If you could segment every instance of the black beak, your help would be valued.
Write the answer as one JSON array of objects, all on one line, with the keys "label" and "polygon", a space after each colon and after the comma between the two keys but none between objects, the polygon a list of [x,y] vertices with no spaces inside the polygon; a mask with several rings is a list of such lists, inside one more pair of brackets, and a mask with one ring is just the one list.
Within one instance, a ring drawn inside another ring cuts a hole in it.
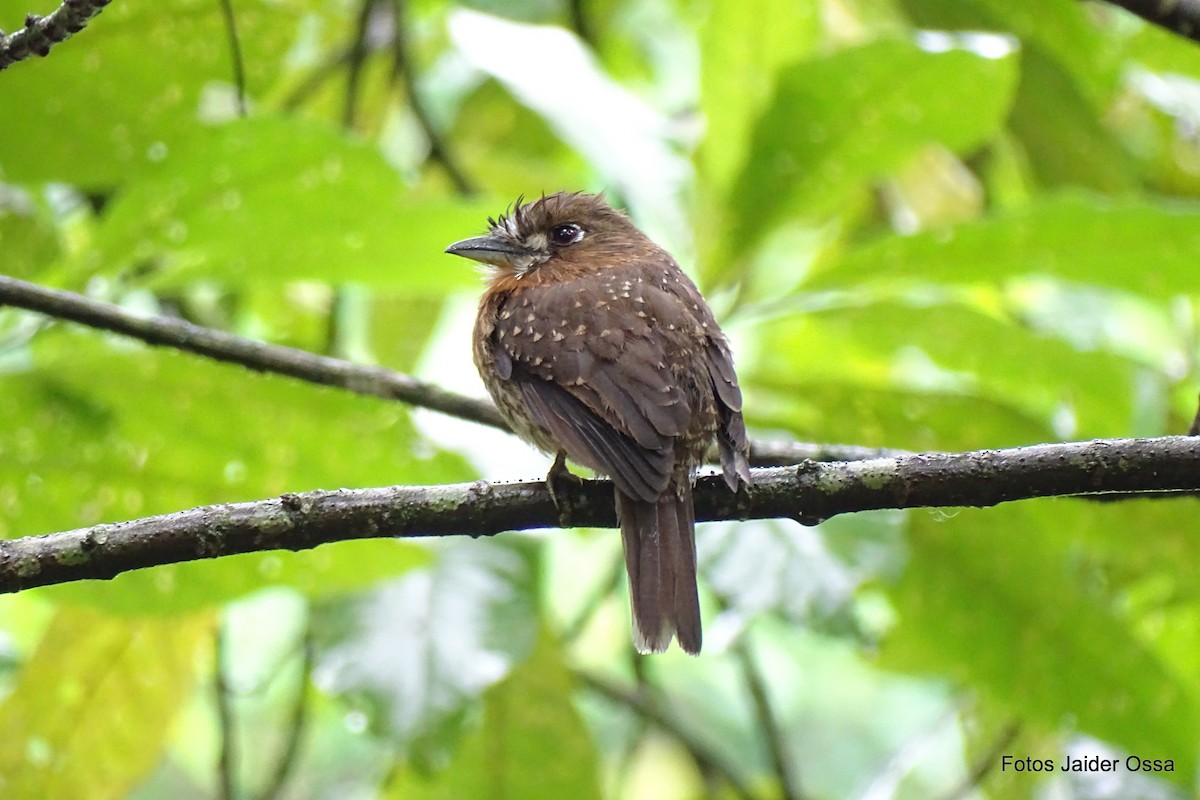
[{"label": "black beak", "polygon": [[481,262],[496,265],[512,265],[522,259],[527,259],[529,254],[520,247],[493,235],[486,235],[455,242],[446,248],[446,253],[460,256]]}]

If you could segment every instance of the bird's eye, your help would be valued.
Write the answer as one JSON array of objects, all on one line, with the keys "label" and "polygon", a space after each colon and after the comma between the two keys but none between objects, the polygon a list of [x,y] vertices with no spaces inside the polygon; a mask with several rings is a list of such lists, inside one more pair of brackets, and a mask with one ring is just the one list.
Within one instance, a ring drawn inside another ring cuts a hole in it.
[{"label": "bird's eye", "polygon": [[560,246],[567,246],[575,243],[581,240],[584,235],[584,231],[580,226],[573,224],[563,224],[553,228],[551,232],[551,240],[553,244]]}]

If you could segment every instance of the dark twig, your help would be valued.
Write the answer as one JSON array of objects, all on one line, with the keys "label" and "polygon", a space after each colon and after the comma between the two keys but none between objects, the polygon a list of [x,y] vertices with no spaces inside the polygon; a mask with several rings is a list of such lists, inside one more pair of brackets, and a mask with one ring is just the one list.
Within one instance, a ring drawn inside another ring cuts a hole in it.
[{"label": "dark twig", "polygon": [[[361,394],[397,400],[503,430],[509,429],[490,402],[458,395],[404,374],[375,366],[368,366],[251,339],[196,325],[175,317],[137,315],[122,308],[78,294],[44,287],[0,274],[0,305],[26,309],[67,321],[136,338],[150,344],[174,348],[224,362]],[[907,451],[840,445],[824,445],[789,442],[753,442],[751,457],[755,466],[781,466],[806,460],[821,461],[856,460],[901,455]]]},{"label": "dark twig", "polygon": [[767,744],[771,762],[780,783],[780,796],[786,800],[802,800],[803,796],[787,747],[786,737],[777,720],[769,698],[767,684],[750,649],[747,639],[744,635],[732,649],[732,653],[740,665],[760,730]]},{"label": "dark twig", "polygon": [[603,580],[599,581],[588,594],[581,604],[579,613],[571,620],[566,623],[560,637],[564,643],[571,644],[583,633],[587,625],[601,605],[618,593],[621,577],[624,573],[624,561],[619,557],[613,559],[610,567]]},{"label": "dark twig", "polygon": [[24,27],[11,34],[0,33],[0,70],[33,55],[46,56],[53,45],[62,42],[85,27],[91,18],[98,14],[111,0],[64,0],[61,6],[46,16],[26,15]]},{"label": "dark twig", "polygon": [[733,765],[727,764],[720,753],[716,752],[667,713],[645,693],[620,687],[607,680],[583,671],[576,671],[576,678],[585,687],[635,712],[641,717],[677,739],[689,752],[704,772],[721,776],[737,797],[752,800],[755,796]]},{"label": "dark twig", "polygon": [[1200,42],[1200,0],[1106,0],[1111,4],[1116,5],[1152,23],[1179,35]]},{"label": "dark twig", "polygon": [[280,796],[288,778],[291,774],[299,754],[302,735],[307,725],[308,699],[308,688],[315,656],[315,649],[312,637],[311,626],[306,625],[301,645],[302,658],[301,673],[298,680],[296,695],[288,725],[288,737],[283,751],[270,780],[260,795],[258,800],[276,800]]},{"label": "dark twig", "polygon": [[354,129],[357,121],[357,109],[363,70],[370,47],[369,38],[372,18],[379,0],[361,0],[355,28],[354,36],[348,51],[348,55],[345,96],[343,105],[342,124],[345,129]]},{"label": "dark twig", "polygon": [[593,31],[584,6],[584,0],[568,0],[568,7],[571,27],[581,40],[593,49],[597,48]]},{"label": "dark twig", "polygon": [[487,401],[460,396],[401,373],[378,367],[360,365],[283,346],[274,345],[195,325],[176,318],[139,316],[116,306],[72,293],[48,288],[0,275],[0,304],[22,308],[84,325],[133,337],[151,344],[165,346],[265,372],[285,375],[321,385],[337,387],[357,393],[402,401],[504,430],[506,426],[493,406]]},{"label": "dark twig", "polygon": [[[84,579],[107,579],[129,570],[177,562],[277,549],[301,550],[336,541],[369,537],[488,536],[505,531],[564,526],[615,527],[612,482],[592,479],[556,491],[569,493],[569,513],[562,515],[543,480],[524,483],[417,486],[309,492],[254,502],[207,506],[160,516],[45,535],[0,541],[0,593]],[[1192,436],[1149,439],[1102,440],[961,453],[928,453],[856,462],[805,463],[796,467],[754,469],[754,486],[732,495],[718,474],[700,477],[694,491],[697,521],[792,518],[810,525],[842,513],[890,508],[988,506],[1013,500],[1112,492],[1189,492],[1200,489],[1200,443]]]},{"label": "dark twig", "polygon": [[[135,338],[153,345],[164,346],[267,373],[284,375],[319,385],[331,386],[359,394],[400,401],[506,431],[510,430],[493,405],[485,400],[462,396],[407,375],[381,367],[363,365],[279,345],[275,345],[200,326],[175,317],[137,315],[117,306],[70,292],[48,288],[0,274],[0,305],[25,309],[70,322]],[[751,463],[756,466],[782,466],[804,462],[859,461],[883,458],[899,458],[913,453],[897,449],[779,441],[751,442]],[[1110,493],[1090,499],[1130,499]]]},{"label": "dark twig", "polygon": [[1020,731],[1020,725],[1015,722],[1011,722],[1005,726],[991,746],[973,764],[961,784],[953,789],[944,796],[941,800],[962,800],[973,795],[979,786],[1000,761],[1002,756],[1015,740]]},{"label": "dark twig", "polygon": [[227,644],[227,633],[225,624],[219,621],[214,632],[214,691],[218,722],[219,748],[217,794],[219,800],[236,800],[236,757],[237,747],[236,722],[233,713],[230,696],[230,689],[225,678],[225,667]]},{"label": "dark twig", "polygon": [[232,63],[233,77],[236,90],[238,116],[244,118],[248,114],[246,80],[243,56],[237,27],[236,18],[232,5],[232,0],[219,0],[229,45]]},{"label": "dark twig", "polygon": [[402,84],[410,109],[428,141],[430,158],[440,165],[460,194],[470,196],[476,194],[476,189],[451,152],[449,146],[439,132],[424,102],[415,77],[415,71],[408,34],[407,0],[394,0],[394,27],[392,81]]},{"label": "dark twig", "polygon": [[294,110],[318,91],[325,82],[332,78],[338,69],[349,63],[353,49],[347,45],[326,54],[322,61],[310,71],[305,79],[285,96],[280,105],[283,110],[290,111]]}]

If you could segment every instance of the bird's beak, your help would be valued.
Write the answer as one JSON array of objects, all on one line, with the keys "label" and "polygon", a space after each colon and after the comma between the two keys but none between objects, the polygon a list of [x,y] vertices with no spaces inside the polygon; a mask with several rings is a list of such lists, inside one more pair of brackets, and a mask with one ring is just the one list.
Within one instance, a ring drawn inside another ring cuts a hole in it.
[{"label": "bird's beak", "polygon": [[492,234],[463,240],[452,244],[445,249],[446,253],[460,256],[481,262],[498,266],[513,266],[529,260],[529,252]]}]

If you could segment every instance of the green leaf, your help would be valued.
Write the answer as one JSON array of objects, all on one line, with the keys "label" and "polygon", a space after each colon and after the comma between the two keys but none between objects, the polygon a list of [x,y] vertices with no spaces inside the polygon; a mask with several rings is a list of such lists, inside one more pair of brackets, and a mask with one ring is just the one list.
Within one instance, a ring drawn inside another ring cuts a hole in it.
[{"label": "green leaf", "polygon": [[1139,63],[1147,69],[1162,73],[1172,73],[1200,80],[1200,51],[1190,39],[1178,35],[1162,27],[1144,22],[1137,31],[1124,42],[1124,52],[1130,59]]},{"label": "green leaf", "polygon": [[224,603],[267,587],[291,587],[314,599],[366,588],[432,562],[430,551],[416,544],[387,539],[362,539],[333,543],[302,552],[272,551],[155,567],[124,573],[109,582],[84,581],[32,590],[36,594],[56,602],[88,606],[122,614],[172,615],[191,612]]},{"label": "green leaf", "polygon": [[705,121],[705,136],[696,157],[707,192],[724,194],[741,164],[745,162],[754,121],[771,99],[775,76],[785,64],[794,63],[809,52],[817,42],[819,20],[816,5],[785,0],[751,0],[747,2],[713,4],[700,29],[701,65],[701,107]]},{"label": "green leaf", "polygon": [[319,488],[448,482],[473,476],[461,460],[443,453],[424,453],[402,405],[262,374],[176,352],[119,341],[108,345],[100,335],[59,328],[45,333],[34,342],[34,371],[0,376],[0,414],[11,423],[0,429],[0,536],[27,535],[174,511],[205,504],[257,499]]},{"label": "green leaf", "polygon": [[1037,52],[1039,56],[1051,59],[1069,73],[1083,94],[1096,109],[1103,109],[1120,78],[1120,65],[1109,39],[1089,16],[1089,10],[1073,0],[1044,0],[1036,4],[1014,3],[1009,0],[958,0],[948,3],[943,0],[901,0],[917,27],[929,29],[975,31],[985,30],[1021,37],[1023,53]]},{"label": "green leaf", "polygon": [[113,618],[80,609],[62,609],[55,616],[37,648],[22,667],[15,687],[0,709],[0,791],[7,797],[61,800],[122,798],[159,762],[171,724],[193,687],[198,648],[210,633],[213,621],[206,615],[165,620]]},{"label": "green leaf", "polygon": [[1024,56],[1021,83],[1009,120],[1011,130],[1022,145],[1032,171],[1045,186],[1080,186],[1111,192],[1126,192],[1134,189],[1138,182],[1131,158],[1099,116],[1096,106],[1084,96],[1079,86],[1063,68],[1035,50]]},{"label": "green leaf", "polygon": [[54,226],[50,212],[40,200],[20,187],[0,184],[0,251],[3,255],[2,270],[4,274],[15,277],[28,278],[54,261],[60,250],[57,230]]},{"label": "green leaf", "polygon": [[734,228],[726,251],[737,252],[756,242],[772,226],[790,215],[817,218],[832,212],[870,180],[898,168],[923,146],[937,142],[954,151],[965,151],[980,145],[1000,128],[1012,98],[1017,76],[1017,59],[1012,54],[992,59],[961,48],[932,53],[908,42],[884,40],[795,65],[781,72],[774,100],[756,125],[749,158],[726,201]]},{"label": "green leaf", "polygon": [[404,184],[377,149],[320,124],[281,118],[255,118],[197,131],[194,136],[173,146],[160,160],[137,172],[108,208],[97,231],[95,248],[84,262],[88,272],[139,268],[156,287],[202,278],[239,283],[278,282],[305,279],[401,286],[412,292],[435,294],[476,284],[474,272],[443,253],[446,245],[481,231],[488,215],[503,206],[497,202],[415,200],[406,196]]},{"label": "green leaf", "polygon": [[508,678],[489,689],[485,696],[482,725],[465,739],[451,763],[432,775],[423,775],[410,764],[398,770],[384,797],[409,800],[435,800],[470,797],[491,800],[580,798],[601,798],[599,768],[596,749],[574,705],[574,685],[561,652],[544,632],[531,657],[517,668]]},{"label": "green leaf", "polygon": [[849,340],[892,366],[889,375],[895,386],[919,387],[924,380],[933,391],[961,389],[963,395],[1012,406],[1050,426],[1057,417],[1069,411],[1072,422],[1060,432],[1062,437],[1075,438],[1128,435],[1133,415],[1134,363],[1105,352],[1083,352],[1056,338],[1041,335],[1014,320],[955,304],[921,305],[898,302],[879,302],[824,311],[814,315],[814,320],[827,327],[827,336]]},{"label": "green leaf", "polygon": [[1176,760],[1175,779],[1188,782],[1197,762],[1193,745],[1200,731],[1196,678],[1177,673],[1115,611],[1119,606],[1077,568],[1072,536],[1061,533],[1061,519],[1072,500],[978,510],[963,509],[947,520],[942,514],[917,513],[912,516],[910,565],[893,594],[900,620],[883,645],[884,665],[914,672],[945,674],[1009,709],[1014,718],[1032,720],[1054,730],[1070,719],[1079,731],[1113,743],[1129,753]]},{"label": "green leaf", "polygon": [[[227,32],[219,3],[203,0],[164,0],[152,4],[118,3],[107,6],[81,34],[54,48],[53,58],[25,60],[6,71],[2,97],[5,108],[22,110],[0,125],[0,167],[9,180],[28,182],[60,181],[98,190],[117,184],[143,160],[187,137],[207,117],[229,117],[234,113],[233,69]],[[311,23],[323,4],[301,0],[251,2],[237,4],[237,28],[251,100],[266,93],[280,74],[280,65],[307,18]],[[0,0],[0,28],[12,31],[32,8],[19,0]],[[333,25],[334,14],[322,22]]]},{"label": "green leaf", "polygon": [[330,620],[318,623],[317,630],[325,630],[322,667],[332,693],[349,702],[365,700],[374,713],[374,726],[424,769],[443,762],[458,742],[467,714],[483,691],[529,653],[536,638],[539,543],[524,536],[443,542],[431,568],[416,570],[383,585]]},{"label": "green leaf", "polygon": [[[1026,392],[1009,392],[1006,386],[989,378],[983,364],[988,351],[981,349],[977,358],[943,349],[946,360],[940,364],[905,337],[930,344],[934,356],[941,355],[934,333],[924,340],[915,321],[927,313],[913,308],[910,319],[897,309],[879,308],[873,313],[862,312],[862,327],[854,326],[854,311],[784,317],[762,327],[757,337],[762,347],[741,374],[755,425],[781,427],[802,438],[914,449],[968,449],[1022,444],[1054,438],[1047,399],[1053,391],[1028,387]],[[1002,339],[1004,326],[963,312],[967,324]],[[952,338],[966,345],[970,340],[956,331]],[[934,323],[938,329],[952,320]]]},{"label": "green leaf", "polygon": [[853,250],[812,277],[806,285],[810,290],[866,284],[887,285],[922,283],[961,284],[991,283],[1029,275],[1048,275],[1070,281],[1125,290],[1161,299],[1188,292],[1195,284],[1196,252],[1200,252],[1200,205],[1134,199],[1108,199],[1092,195],[1067,194],[1036,201],[1023,208],[943,230],[931,231],[911,236],[889,236]]}]

